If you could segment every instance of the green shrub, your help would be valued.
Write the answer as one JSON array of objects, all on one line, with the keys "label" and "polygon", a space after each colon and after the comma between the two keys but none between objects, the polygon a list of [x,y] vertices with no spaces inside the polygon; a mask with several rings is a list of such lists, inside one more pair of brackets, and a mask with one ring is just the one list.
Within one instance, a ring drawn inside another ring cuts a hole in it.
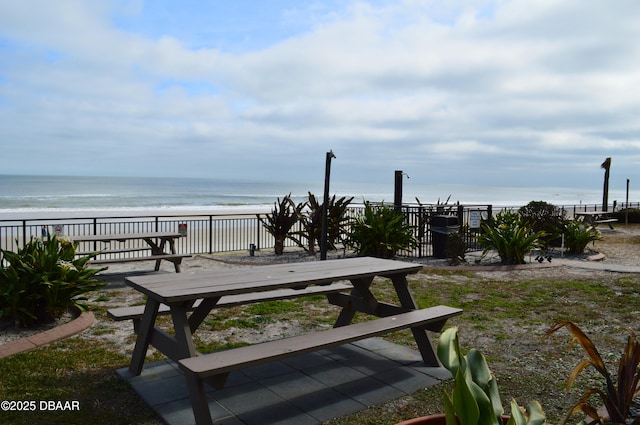
[{"label": "green shrub", "polygon": [[561,242],[561,236],[559,230],[564,226],[566,219],[563,211],[552,204],[542,201],[531,201],[527,205],[522,207],[518,210],[523,224],[529,228],[533,233],[543,232],[546,234],[539,239],[542,246],[559,246]]},{"label": "green shrub", "polygon": [[414,228],[405,222],[404,215],[393,208],[384,204],[374,207],[369,202],[365,202],[364,212],[357,215],[353,220],[348,237],[348,243],[359,255],[393,259],[398,251],[412,249],[416,247],[418,243],[414,235]]},{"label": "green shrub", "polygon": [[591,226],[583,226],[582,222],[574,220],[566,223],[564,227],[564,238],[565,246],[568,252],[574,254],[578,254],[583,253],[586,246],[590,243],[601,239],[600,232],[595,228]]},{"label": "green shrub", "polygon": [[628,209],[623,209],[615,212],[612,216],[617,219],[621,223],[625,223],[625,220],[628,220],[628,223],[640,223],[640,209],[636,208],[630,208]]},{"label": "green shrub", "polygon": [[520,214],[505,210],[496,215],[491,221],[482,225],[483,232],[479,238],[479,242],[485,246],[484,255],[491,250],[496,250],[504,264],[524,264],[526,255],[533,249],[538,249],[541,245],[540,240],[547,234],[543,231],[533,232],[523,221]]},{"label": "green shrub", "polygon": [[0,266],[0,318],[13,320],[16,326],[27,326],[34,323],[48,323],[58,318],[70,307],[74,306],[84,310],[89,309],[82,301],[87,300],[82,294],[101,288],[105,284],[94,278],[97,273],[105,269],[91,269],[88,265],[91,255],[75,258],[77,245],[67,240],[48,235],[45,239],[33,238],[16,252],[2,250],[3,261],[9,264],[6,268]]}]

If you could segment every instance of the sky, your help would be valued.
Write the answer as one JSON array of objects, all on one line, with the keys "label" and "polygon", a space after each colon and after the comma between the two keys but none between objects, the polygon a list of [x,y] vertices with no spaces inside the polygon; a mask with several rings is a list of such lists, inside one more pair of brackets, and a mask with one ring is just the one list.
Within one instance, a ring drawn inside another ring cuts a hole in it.
[{"label": "sky", "polygon": [[303,0],[179,0],[60,0],[1,0],[0,11],[0,174],[155,176],[312,181],[324,179],[326,152],[333,151],[331,178],[343,181],[390,181],[395,170],[404,170],[415,182],[522,186],[603,187],[602,161],[611,156],[611,184],[615,189],[640,180],[640,2],[636,0],[417,0],[325,1]]}]

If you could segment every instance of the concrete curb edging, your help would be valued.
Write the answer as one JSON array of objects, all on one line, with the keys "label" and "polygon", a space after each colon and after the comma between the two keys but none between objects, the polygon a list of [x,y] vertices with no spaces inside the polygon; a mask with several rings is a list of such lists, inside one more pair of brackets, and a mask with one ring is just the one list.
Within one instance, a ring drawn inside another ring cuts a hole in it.
[{"label": "concrete curb edging", "polygon": [[82,312],[79,316],[70,322],[37,334],[14,341],[6,344],[0,345],[0,359],[37,348],[63,339],[79,333],[87,329],[95,323],[95,317],[92,312]]}]

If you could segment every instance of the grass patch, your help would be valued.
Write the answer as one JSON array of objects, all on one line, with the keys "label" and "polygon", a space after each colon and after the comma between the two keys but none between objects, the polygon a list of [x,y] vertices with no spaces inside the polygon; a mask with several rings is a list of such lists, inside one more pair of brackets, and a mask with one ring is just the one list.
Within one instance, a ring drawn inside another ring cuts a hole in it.
[{"label": "grass patch", "polygon": [[250,314],[258,315],[287,314],[293,312],[298,312],[302,310],[301,301],[292,301],[288,300],[286,301],[270,301],[262,302],[251,305],[247,307],[245,311]]},{"label": "grass patch", "polygon": [[[623,345],[627,328],[638,329],[640,324],[640,275],[595,272],[587,279],[578,279],[559,270],[550,278],[534,278],[535,274],[508,274],[499,279],[494,274],[451,271],[426,271],[410,277],[411,292],[421,308],[442,304],[462,308],[465,313],[450,320],[449,325],[459,325],[462,348],[476,347],[484,352],[499,380],[504,405],[514,396],[523,405],[536,398],[540,401],[551,422],[559,423],[568,405],[576,400],[580,387],[570,394],[565,393],[564,384],[568,373],[579,360],[579,352],[567,352],[569,339],[565,333],[543,341],[540,335],[557,320],[573,320],[590,333],[602,353],[617,353]],[[2,412],[2,424],[65,424],[69,423],[116,424],[160,424],[159,420],[113,371],[129,365],[130,354],[119,354],[108,340],[98,338],[109,333],[110,322],[105,315],[107,306],[100,304],[96,313],[103,322],[82,336],[74,337],[41,349],[0,360],[0,397],[4,400],[79,400],[81,408],[80,416],[75,412]],[[222,330],[233,333],[233,329],[260,329],[265,323],[294,321],[311,330],[334,323],[339,310],[329,305],[323,295],[279,302],[265,302],[247,306],[215,309],[205,320],[203,328]],[[338,425],[375,424],[386,425],[424,414],[442,412],[442,391],[444,384],[325,423]],[[234,340],[224,341],[206,340],[195,333],[197,350],[205,352],[245,345],[243,341]],[[397,303],[392,285],[386,279],[376,279],[371,288],[380,300]],[[384,337],[395,343],[415,347],[411,331],[405,330]],[[114,302],[115,295],[96,295],[96,300],[104,299],[106,304]],[[170,316],[160,318],[161,325],[171,329]],[[158,353],[148,356],[148,361],[158,360],[164,357]],[[356,320],[370,320],[367,316],[358,314]]]},{"label": "grass patch", "polygon": [[90,423],[94,425],[121,423],[155,423],[155,415],[132,391],[127,383],[114,374],[115,369],[127,366],[130,359],[92,341],[78,337],[74,337],[46,347],[0,360],[0,367],[3,376],[0,385],[0,400],[30,400],[79,401],[80,411],[64,411],[2,412],[2,424],[69,424]]}]

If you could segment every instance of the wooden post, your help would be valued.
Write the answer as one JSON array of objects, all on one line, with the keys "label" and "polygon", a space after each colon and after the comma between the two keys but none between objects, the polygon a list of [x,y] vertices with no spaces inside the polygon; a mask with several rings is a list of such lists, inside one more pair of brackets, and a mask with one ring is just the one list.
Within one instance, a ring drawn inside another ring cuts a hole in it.
[{"label": "wooden post", "polygon": [[604,181],[603,192],[603,196],[602,211],[607,212],[608,210],[608,198],[609,178],[611,163],[611,158],[609,157],[601,164],[601,168],[605,169]]},{"label": "wooden post", "polygon": [[625,212],[625,226],[629,225],[628,224],[629,203],[629,189],[630,181],[628,178],[626,181],[626,193]]},{"label": "wooden post", "polygon": [[394,187],[394,208],[397,212],[401,212],[402,207],[403,183],[402,178],[404,173],[400,170],[395,170]]},{"label": "wooden post", "polygon": [[327,256],[327,242],[328,220],[329,189],[330,179],[330,175],[331,159],[336,158],[331,149],[330,151],[326,153],[325,175],[324,190],[324,195],[322,217],[322,231],[320,244],[321,256],[321,260],[326,260]]}]

